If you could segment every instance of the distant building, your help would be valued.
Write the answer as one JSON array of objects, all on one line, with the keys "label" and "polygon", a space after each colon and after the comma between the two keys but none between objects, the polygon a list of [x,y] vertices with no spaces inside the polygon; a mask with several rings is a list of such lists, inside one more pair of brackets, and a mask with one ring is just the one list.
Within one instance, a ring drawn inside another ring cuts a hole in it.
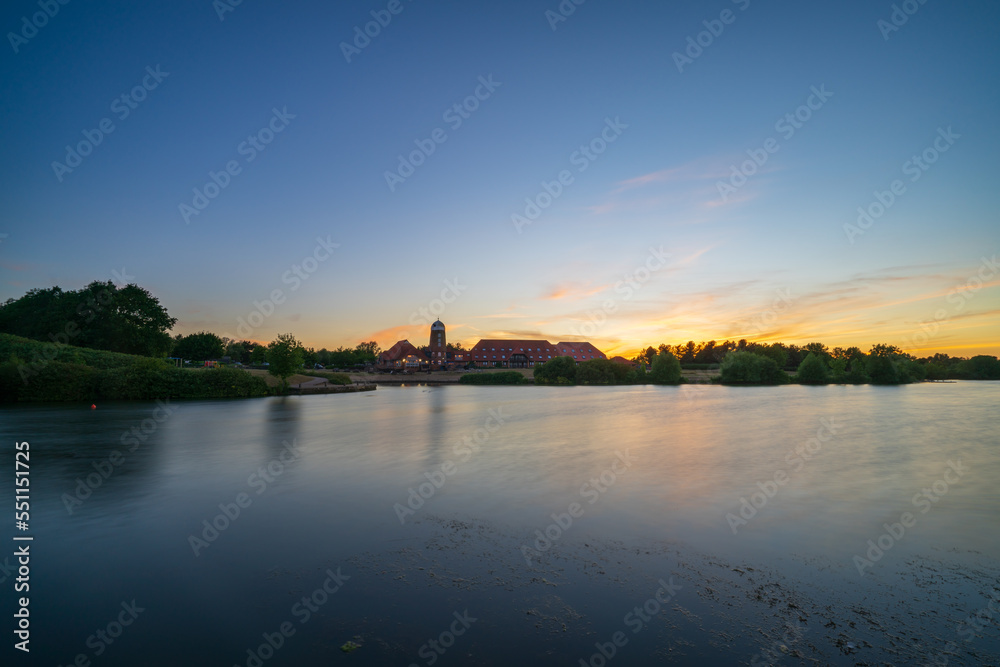
[{"label": "distant building", "polygon": [[[570,357],[578,362],[596,359],[606,359],[605,355],[588,342],[561,342],[554,345],[545,340],[524,339],[520,340],[482,339],[470,351],[447,349],[446,326],[438,319],[431,325],[428,353],[424,354],[407,340],[399,341],[379,356],[377,363],[378,369],[389,370],[451,369],[464,366],[474,362],[477,366],[513,368],[530,368],[560,356]],[[632,363],[622,359],[624,363]]]},{"label": "distant building", "polygon": [[385,370],[418,370],[429,365],[430,361],[426,355],[414,346],[407,340],[397,341],[391,348],[380,354],[377,360],[377,368]]},{"label": "distant building", "polygon": [[554,345],[545,340],[526,339],[522,340],[482,339],[472,349],[470,353],[471,361],[480,366],[497,366],[511,368],[529,368],[560,356],[570,357],[578,362],[594,359],[606,359],[605,355],[588,342],[561,342]]},{"label": "distant building", "polygon": [[429,356],[431,365],[436,368],[447,364],[447,351],[445,325],[439,319],[431,325],[430,333]]},{"label": "distant building", "polygon": [[638,364],[625,358],[621,356],[616,356],[610,359],[613,362],[623,364],[631,367],[632,368],[637,368]]}]

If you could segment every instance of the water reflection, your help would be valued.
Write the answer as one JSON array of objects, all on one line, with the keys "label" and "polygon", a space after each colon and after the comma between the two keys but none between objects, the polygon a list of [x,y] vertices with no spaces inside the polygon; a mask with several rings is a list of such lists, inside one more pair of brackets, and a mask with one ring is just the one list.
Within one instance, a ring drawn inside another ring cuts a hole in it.
[{"label": "water reflection", "polygon": [[[0,408],[0,437],[32,441],[32,516],[39,542],[38,628],[49,638],[37,658],[63,665],[81,650],[82,642],[123,599],[140,598],[150,609],[144,631],[101,658],[103,664],[240,664],[247,647],[287,617],[291,601],[328,567],[353,568],[355,588],[349,586],[271,664],[301,664],[329,658],[345,640],[366,627],[381,643],[351,655],[357,663],[413,661],[415,651],[458,606],[483,605],[484,620],[469,632],[469,650],[482,663],[518,660],[502,637],[517,635],[523,651],[553,651],[552,637],[519,625],[536,608],[540,619],[559,617],[569,604],[587,626],[571,623],[559,656],[572,663],[593,653],[593,637],[621,624],[620,608],[649,598],[643,587],[674,571],[693,583],[717,566],[715,587],[733,586],[732,600],[718,606],[695,583],[682,605],[730,632],[722,610],[737,608],[750,619],[747,565],[812,582],[786,595],[847,609],[864,599],[907,599],[906,586],[918,587],[927,607],[908,632],[943,636],[958,610],[975,611],[988,584],[1000,577],[995,557],[1000,553],[1000,445],[995,418],[1000,382],[899,387],[710,388],[689,399],[676,387],[560,388],[405,387],[364,394],[177,403],[177,411],[157,422],[154,403],[107,404],[90,411],[76,406]],[[544,572],[527,571],[518,548],[576,500],[586,509],[548,553],[554,567]],[[861,579],[850,559],[908,509],[919,522]],[[755,649],[749,632],[725,650],[712,643],[710,624],[689,629],[692,661],[747,661]],[[392,509],[412,487],[450,459],[458,468],[405,526]],[[187,540],[241,492],[254,500],[198,557]],[[970,471],[924,514],[913,508],[913,496],[939,479],[949,460],[963,461]],[[72,514],[62,500],[117,449],[125,458]],[[618,452],[627,452],[636,461],[589,504],[580,490],[612,465]],[[453,446],[484,428],[491,413],[504,416],[471,456],[458,457]],[[767,499],[735,534],[726,518],[757,492]],[[663,651],[671,640],[651,631],[633,644]],[[995,628],[976,643],[987,654],[998,651]],[[832,436],[811,445],[825,420],[838,425]],[[252,476],[279,460],[262,490]],[[823,661],[851,660],[816,644]],[[0,493],[11,498],[13,474],[0,478]],[[302,456],[288,462],[286,444],[295,441]],[[908,663],[908,654],[878,656]]]}]

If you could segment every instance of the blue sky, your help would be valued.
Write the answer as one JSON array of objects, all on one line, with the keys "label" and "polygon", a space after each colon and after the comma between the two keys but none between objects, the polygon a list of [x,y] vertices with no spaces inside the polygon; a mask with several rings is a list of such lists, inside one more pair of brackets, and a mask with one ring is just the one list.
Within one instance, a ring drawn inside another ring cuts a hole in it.
[{"label": "blue sky", "polygon": [[[987,2],[903,4],[915,12],[891,32],[893,3],[634,2],[586,1],[557,23],[558,1],[493,3],[408,0],[367,2],[327,3],[246,1],[221,14],[213,2],[68,2],[34,32],[23,23],[42,11],[38,3],[17,0],[0,11],[2,102],[0,300],[57,284],[67,289],[120,275],[151,290],[179,321],[174,332],[210,331],[264,341],[289,330],[310,346],[333,348],[375,338],[386,348],[399,337],[426,343],[425,310],[447,323],[451,341],[506,336],[590,340],[609,353],[628,353],[650,344],[742,337],[837,345],[894,343],[914,353],[999,354],[1000,276],[991,261],[998,251],[997,127],[1000,6]],[[56,166],[104,121],[114,127],[71,172]],[[386,178],[419,143],[435,150],[391,189]],[[347,59],[343,49],[374,13],[390,21]],[[768,157],[749,177],[723,199],[719,187],[753,155]],[[899,194],[867,228],[857,227],[858,206],[877,212],[896,181]],[[189,211],[213,174],[225,184],[196,216]],[[548,204],[530,224],[514,224],[528,199]],[[925,153],[935,161],[921,169],[910,160]]]}]

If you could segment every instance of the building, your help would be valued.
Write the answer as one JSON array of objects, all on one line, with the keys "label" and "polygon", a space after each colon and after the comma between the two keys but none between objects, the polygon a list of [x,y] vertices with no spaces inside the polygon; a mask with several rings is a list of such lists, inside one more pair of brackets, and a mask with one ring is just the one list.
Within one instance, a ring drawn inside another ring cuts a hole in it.
[{"label": "building", "polygon": [[561,342],[554,345],[545,340],[524,339],[520,340],[482,339],[469,351],[447,349],[446,326],[439,319],[431,325],[428,354],[422,352],[406,340],[399,341],[379,356],[377,364],[380,370],[391,370],[452,369],[465,366],[472,362],[481,367],[530,368],[560,356],[570,357],[578,362],[596,359],[606,359],[605,355],[588,342]]},{"label": "building", "polygon": [[522,340],[482,339],[470,351],[470,360],[478,366],[497,366],[509,368],[529,368],[557,357],[564,356],[572,358],[578,362],[594,359],[606,359],[605,355],[588,342],[561,342],[554,345],[545,340],[526,339]]},{"label": "building", "polygon": [[629,360],[621,356],[616,356],[610,359],[613,362],[623,364],[631,367],[632,368],[638,368],[639,364],[635,362]]},{"label": "building", "polygon": [[380,354],[377,360],[377,367],[382,370],[418,370],[429,366],[430,361],[426,355],[414,346],[407,340],[397,341],[391,348]]},{"label": "building", "polygon": [[447,365],[447,351],[445,326],[439,319],[431,325],[429,348],[429,357],[432,367],[436,368]]}]

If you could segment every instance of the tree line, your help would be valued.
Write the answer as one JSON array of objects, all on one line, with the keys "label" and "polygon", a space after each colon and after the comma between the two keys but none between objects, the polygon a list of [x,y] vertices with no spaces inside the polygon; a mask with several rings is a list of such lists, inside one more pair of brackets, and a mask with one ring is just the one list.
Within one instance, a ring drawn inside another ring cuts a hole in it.
[{"label": "tree line", "polygon": [[829,348],[823,343],[813,342],[801,347],[793,344],[748,342],[744,339],[739,341],[688,343],[645,348],[633,361],[651,365],[654,359],[665,352],[674,356],[682,366],[693,367],[718,368],[723,382],[768,384],[782,382],[785,371],[793,371],[795,381],[806,383],[823,383],[828,382],[893,384],[927,380],[962,379],[1000,379],[1000,362],[995,356],[979,355],[970,358],[954,357],[941,353],[921,358],[906,353],[897,346],[885,344],[874,344],[867,353],[855,346]]},{"label": "tree line", "polygon": [[[171,337],[168,332],[177,322],[149,291],[134,284],[120,287],[111,281],[94,281],[79,290],[64,290],[57,286],[46,289],[32,289],[18,299],[10,298],[0,306],[0,332],[44,342],[157,358],[172,357],[198,362],[228,358],[233,362],[248,364],[268,364],[268,350],[277,340],[266,343],[231,339],[206,331]],[[345,368],[374,362],[382,351],[375,341],[363,342],[353,348],[340,347],[334,350],[306,348],[295,341],[302,363],[310,367],[316,364]]]}]

